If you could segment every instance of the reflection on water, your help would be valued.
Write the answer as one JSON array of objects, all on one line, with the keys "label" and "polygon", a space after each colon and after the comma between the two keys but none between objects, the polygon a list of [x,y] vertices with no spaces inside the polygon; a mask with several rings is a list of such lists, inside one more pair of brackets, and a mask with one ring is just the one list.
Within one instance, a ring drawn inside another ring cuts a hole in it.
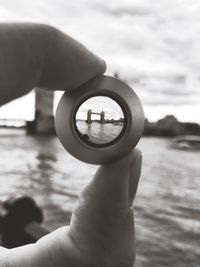
[{"label": "reflection on water", "polygon": [[87,138],[87,141],[89,141],[95,144],[105,144],[111,142],[117,138],[121,132],[123,128],[124,124],[120,123],[116,124],[112,123],[108,123],[100,124],[102,123],[93,122],[89,124],[83,121],[77,121],[76,124],[77,128],[83,137],[83,138]]},{"label": "reflection on water", "polygon": [[[141,261],[141,266],[148,267],[163,267],[167,266],[174,267],[199,267],[200,251],[199,245],[200,235],[200,168],[199,166],[200,152],[189,152],[171,149],[169,145],[170,140],[161,138],[143,138],[139,145],[143,153],[143,169],[137,197],[135,203],[135,214],[137,254]],[[95,166],[83,163],[75,159],[64,150],[56,138],[46,137],[28,137],[19,132],[16,134],[0,131],[0,180],[1,184],[0,191],[0,199],[3,200],[12,194],[27,194],[33,196],[45,212],[45,225],[52,230],[66,223],[69,219],[79,191],[90,179],[96,170]]]}]

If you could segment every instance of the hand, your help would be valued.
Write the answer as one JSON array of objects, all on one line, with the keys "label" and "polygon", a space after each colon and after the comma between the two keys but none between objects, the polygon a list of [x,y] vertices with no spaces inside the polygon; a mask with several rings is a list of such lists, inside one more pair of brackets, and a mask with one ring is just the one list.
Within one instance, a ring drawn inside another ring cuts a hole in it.
[{"label": "hand", "polygon": [[27,266],[32,267],[84,267],[88,267],[92,266],[97,267],[133,267],[135,256],[135,244],[134,223],[132,205],[136,192],[141,170],[141,152],[135,149],[132,153],[121,159],[111,164],[102,166],[98,170],[92,181],[81,192],[77,206],[73,214],[70,227],[63,227],[42,238],[35,244],[9,250],[5,250],[0,259],[1,266],[4,267],[7,259],[8,267],[23,267]]},{"label": "hand", "polygon": [[[132,267],[135,255],[134,238],[134,227],[133,214],[130,208],[136,192],[141,168],[141,153],[136,149],[132,153],[114,163],[102,166],[98,170],[94,178],[80,195],[78,205],[74,212],[70,226],[61,228],[42,238],[37,243],[14,249],[0,249],[0,267],[64,267],[87,266]],[[95,76],[105,71],[105,62],[94,55],[80,44],[63,33],[47,25],[25,24],[0,24],[0,105],[25,94],[36,86],[47,89],[73,89]]]}]

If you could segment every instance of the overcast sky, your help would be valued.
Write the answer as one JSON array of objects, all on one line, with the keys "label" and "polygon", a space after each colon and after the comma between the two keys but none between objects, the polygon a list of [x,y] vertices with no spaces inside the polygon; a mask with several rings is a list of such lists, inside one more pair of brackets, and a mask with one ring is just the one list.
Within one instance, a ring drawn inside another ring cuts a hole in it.
[{"label": "overcast sky", "polygon": [[[115,71],[133,87],[139,96],[143,104],[146,115],[150,120],[155,120],[167,114],[173,114],[183,121],[200,121],[200,55],[199,51],[200,39],[200,0],[161,0],[157,1],[145,0],[112,0],[108,1],[98,0],[78,0],[74,1],[58,0],[36,0],[32,1],[22,0],[0,0],[0,21],[30,21],[47,23],[57,27],[81,42],[94,52],[107,61],[108,69],[107,74],[112,75]],[[32,118],[33,114],[33,95],[6,106],[0,110],[0,117],[13,116]]]},{"label": "overcast sky", "polygon": [[[86,120],[88,110],[90,109],[93,111],[91,112],[100,113],[103,111],[105,112],[105,119],[117,119],[124,118],[124,115],[122,110],[119,104],[110,98],[108,97],[97,96],[95,97],[90,98],[83,103],[79,108],[76,114],[76,119],[82,119]],[[99,115],[93,115],[92,113],[92,119],[99,119]],[[97,104],[98,102],[98,106]]]}]

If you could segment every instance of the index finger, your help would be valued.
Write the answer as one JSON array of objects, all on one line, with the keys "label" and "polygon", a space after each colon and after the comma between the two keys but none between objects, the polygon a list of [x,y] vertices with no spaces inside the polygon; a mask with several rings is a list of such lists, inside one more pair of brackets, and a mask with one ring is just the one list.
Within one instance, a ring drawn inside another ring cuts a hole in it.
[{"label": "index finger", "polygon": [[82,44],[76,40],[72,38],[66,34],[52,27],[48,27],[46,37],[49,44],[43,71],[39,84],[43,88],[62,90],[72,89],[77,87],[94,77],[105,72],[106,68],[106,64],[104,60],[95,55]]},{"label": "index finger", "polygon": [[0,28],[0,106],[14,99],[22,96],[26,94],[35,87],[39,87],[51,90],[65,90],[75,88],[97,75],[102,74],[105,70],[106,66],[104,61],[90,51],[77,41],[53,27],[47,25],[31,23],[1,23]]}]

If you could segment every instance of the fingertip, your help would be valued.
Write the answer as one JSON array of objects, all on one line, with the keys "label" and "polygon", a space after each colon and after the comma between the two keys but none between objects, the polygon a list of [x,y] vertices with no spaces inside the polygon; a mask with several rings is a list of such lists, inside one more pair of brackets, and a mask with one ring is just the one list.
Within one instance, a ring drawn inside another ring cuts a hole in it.
[{"label": "fingertip", "polygon": [[124,165],[129,166],[133,164],[138,158],[142,157],[142,151],[137,148],[135,148],[135,149],[121,158],[116,161],[109,164],[111,166],[115,166],[115,165],[119,167],[122,167]]},{"label": "fingertip", "polygon": [[[106,61],[101,58],[100,59],[97,55],[96,58],[96,64],[93,64],[93,71],[95,70],[95,74],[94,72],[93,77],[96,76],[103,74],[104,74],[107,68],[107,66]],[[96,71],[95,68],[95,66],[96,67]]]},{"label": "fingertip", "polygon": [[102,73],[106,73],[105,72],[107,68],[107,64],[105,60],[101,59],[102,71]]}]

